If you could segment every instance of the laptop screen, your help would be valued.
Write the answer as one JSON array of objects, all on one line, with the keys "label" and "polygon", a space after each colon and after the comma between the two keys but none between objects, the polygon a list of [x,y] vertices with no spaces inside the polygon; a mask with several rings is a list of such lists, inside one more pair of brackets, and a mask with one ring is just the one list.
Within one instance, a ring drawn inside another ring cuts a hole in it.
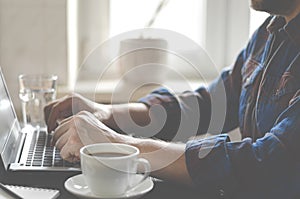
[{"label": "laptop screen", "polygon": [[13,130],[14,127],[15,129],[15,125],[17,118],[14,111],[6,86],[1,70],[0,71],[0,79],[1,77],[0,84],[0,132],[0,151],[2,152],[4,148],[5,143],[6,143],[8,138],[10,134]]}]

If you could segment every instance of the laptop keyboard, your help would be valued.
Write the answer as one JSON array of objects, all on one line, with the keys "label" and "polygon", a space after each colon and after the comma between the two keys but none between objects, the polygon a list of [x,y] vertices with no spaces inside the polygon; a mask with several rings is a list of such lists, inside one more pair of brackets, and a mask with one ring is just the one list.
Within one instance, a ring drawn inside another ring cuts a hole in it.
[{"label": "laptop keyboard", "polygon": [[61,158],[59,150],[55,147],[51,146],[51,141],[52,135],[47,133],[46,131],[37,131],[33,134],[33,138],[30,147],[26,162],[26,166],[50,167],[73,167],[80,168],[79,163],[72,163],[65,161]]}]

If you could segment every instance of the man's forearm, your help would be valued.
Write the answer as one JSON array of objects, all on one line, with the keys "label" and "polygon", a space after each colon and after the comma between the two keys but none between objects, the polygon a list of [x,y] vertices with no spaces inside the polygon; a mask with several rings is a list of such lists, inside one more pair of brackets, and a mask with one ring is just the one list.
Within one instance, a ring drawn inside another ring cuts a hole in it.
[{"label": "man's forearm", "polygon": [[[130,144],[139,148],[141,154],[140,156],[146,159],[150,162],[152,171],[151,175],[161,179],[168,180],[175,182],[191,185],[192,183],[186,167],[185,154],[185,144],[171,143],[159,140],[148,139],[144,139],[136,138],[125,135],[120,135],[116,137],[115,142]],[[145,104],[141,103],[129,103],[131,104],[109,105],[101,105],[100,112],[94,114],[105,124],[110,127],[114,129],[121,129],[120,125],[123,126],[131,126],[133,121],[137,125],[144,126],[150,123],[151,119],[149,115],[149,109]],[[120,117],[121,121],[115,120]]]},{"label": "man's forearm", "polygon": [[140,151],[140,157],[147,159],[150,163],[152,172],[151,171],[151,175],[160,179],[161,179],[191,186],[193,184],[189,174],[186,166],[185,153],[185,144],[171,143],[159,140],[148,139],[144,139],[136,138],[124,135],[119,136],[116,142],[129,144],[137,147]]},{"label": "man's forearm", "polygon": [[98,111],[94,113],[97,118],[105,124],[111,128],[118,130],[123,130],[121,129],[125,127],[131,126],[133,121],[136,125],[143,126],[144,126],[150,123],[149,110],[147,106],[145,104],[141,103],[129,103],[129,104],[107,105],[99,104],[99,107],[97,107]]}]

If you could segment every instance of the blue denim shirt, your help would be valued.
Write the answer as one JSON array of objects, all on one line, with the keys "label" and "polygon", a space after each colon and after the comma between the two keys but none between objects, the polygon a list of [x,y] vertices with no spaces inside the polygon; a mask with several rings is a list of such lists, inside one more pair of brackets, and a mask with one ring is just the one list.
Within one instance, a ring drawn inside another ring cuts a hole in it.
[{"label": "blue denim shirt", "polygon": [[[168,115],[166,123],[164,127],[157,137],[168,140],[172,139],[178,131],[178,124],[182,118],[181,114],[192,115],[195,108],[191,98],[197,99],[197,105],[201,114],[197,132],[185,132],[189,134],[202,134],[208,132],[217,135],[204,139],[193,138],[187,142],[185,155],[187,167],[198,191],[220,194],[224,198],[279,198],[300,198],[300,138],[300,14],[287,24],[282,17],[269,17],[255,33],[244,50],[240,53],[232,67],[223,71],[219,78],[212,83],[208,88],[201,87],[195,91],[189,91],[176,96],[163,88],[157,90],[139,101],[150,106],[159,104],[164,107]],[[218,101],[218,96],[223,87],[225,89],[226,97],[226,108],[220,132],[216,127],[216,132],[211,132],[210,124],[214,117],[213,107]],[[229,136],[225,133],[239,126],[243,141],[231,142]]]}]

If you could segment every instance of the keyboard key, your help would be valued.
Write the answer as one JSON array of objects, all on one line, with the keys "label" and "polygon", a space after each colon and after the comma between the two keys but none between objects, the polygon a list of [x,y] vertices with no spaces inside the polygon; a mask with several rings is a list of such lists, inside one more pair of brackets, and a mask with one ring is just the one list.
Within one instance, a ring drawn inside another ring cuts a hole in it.
[{"label": "keyboard key", "polygon": [[71,163],[63,160],[60,155],[60,151],[51,145],[52,134],[48,134],[44,131],[39,131],[41,132],[36,132],[33,136],[32,142],[31,142],[28,155],[26,161],[26,166],[40,166],[49,167],[53,166],[58,167],[75,167],[79,168],[81,164],[77,163]]},{"label": "keyboard key", "polygon": [[42,164],[42,162],[40,161],[33,161],[32,166],[41,166]]}]

